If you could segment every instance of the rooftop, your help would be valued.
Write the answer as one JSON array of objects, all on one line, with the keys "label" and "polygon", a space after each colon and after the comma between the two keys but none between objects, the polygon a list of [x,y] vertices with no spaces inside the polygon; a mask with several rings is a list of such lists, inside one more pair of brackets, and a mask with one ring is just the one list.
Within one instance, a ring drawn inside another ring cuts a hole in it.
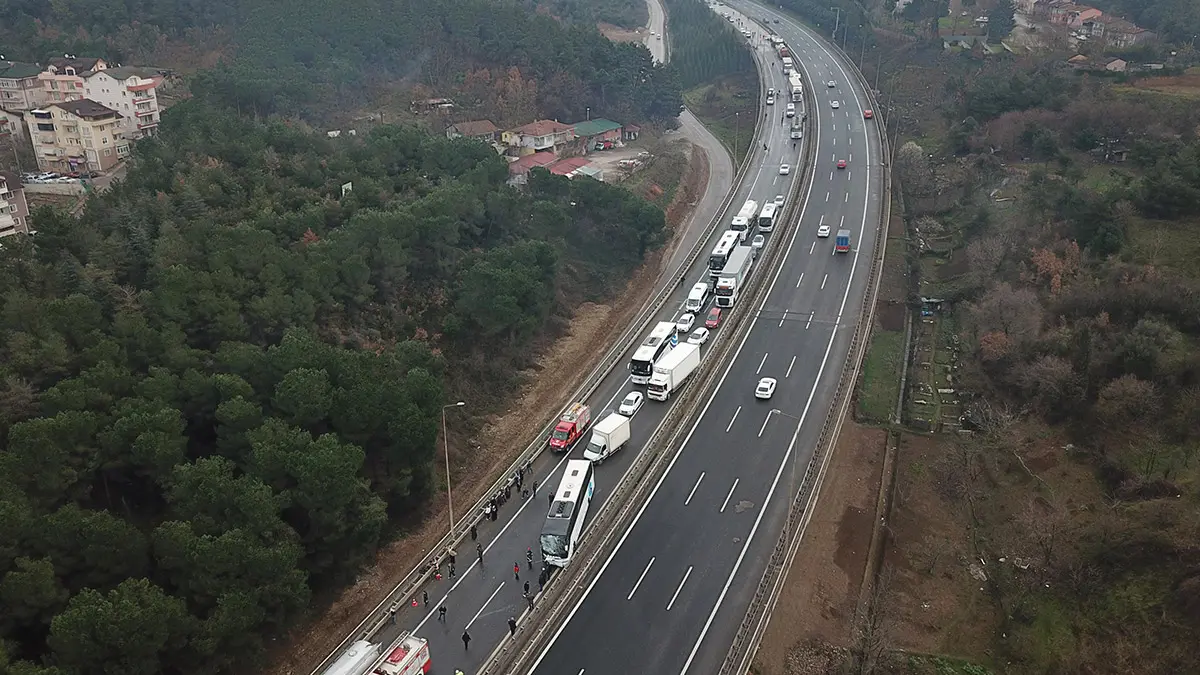
[{"label": "rooftop", "polygon": [[65,57],[53,57],[48,60],[48,67],[52,67],[60,71],[70,68],[74,69],[76,73],[81,75],[86,72],[95,70],[97,66],[102,60],[101,58],[91,57],[78,58],[78,57]]},{"label": "rooftop", "polygon": [[488,134],[493,134],[499,129],[489,120],[477,120],[457,123],[452,126],[457,132],[465,136],[478,136]]},{"label": "rooftop", "polygon": [[39,65],[19,62],[4,61],[0,61],[0,78],[9,79],[23,79],[36,77],[42,70]]},{"label": "rooftop", "polygon": [[88,72],[84,77],[89,78],[101,73],[103,73],[119,81],[123,81],[133,77],[148,79],[163,77],[161,71],[158,69],[148,67],[126,66],[120,67],[113,67],[97,71]]},{"label": "rooftop", "polygon": [[581,157],[570,157],[551,164],[548,168],[551,173],[558,175],[567,175],[589,164],[589,161]]},{"label": "rooftop", "polygon": [[508,165],[510,174],[520,174],[525,173],[534,168],[547,166],[555,162],[557,158],[552,152],[538,152],[523,156]]},{"label": "rooftop", "polygon": [[576,123],[574,126],[576,135],[580,137],[587,137],[621,129],[622,125],[607,119],[600,118]]},{"label": "rooftop", "polygon": [[53,107],[57,107],[73,114],[79,117],[86,118],[120,117],[119,113],[99,103],[89,99],[77,99],[79,100],[49,104]]},{"label": "rooftop", "polygon": [[8,189],[13,190],[21,189],[22,183],[19,177],[15,174],[8,171],[0,170],[0,181],[7,184]]},{"label": "rooftop", "polygon": [[560,132],[569,131],[572,129],[571,125],[564,124],[551,120],[539,120],[511,130],[515,133],[530,136],[545,136]]}]

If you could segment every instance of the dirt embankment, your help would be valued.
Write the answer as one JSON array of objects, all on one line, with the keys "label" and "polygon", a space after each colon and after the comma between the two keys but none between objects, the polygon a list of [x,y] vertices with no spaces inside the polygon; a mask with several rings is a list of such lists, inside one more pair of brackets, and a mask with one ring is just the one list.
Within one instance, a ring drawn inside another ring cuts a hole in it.
[{"label": "dirt embankment", "polygon": [[[630,280],[623,292],[607,304],[584,303],[572,317],[570,334],[560,339],[541,357],[535,371],[553,373],[555,377],[536,377],[534,373],[526,373],[528,382],[508,412],[490,419],[478,437],[478,447],[470,447],[450,429],[451,456],[458,476],[454,487],[456,511],[476,502],[501,470],[507,467],[530,441],[530,419],[541,419],[562,407],[570,394],[629,323],[652,292],[682,233],[680,227],[707,185],[708,165],[703,152],[693,149],[681,185],[666,212],[671,238],[667,245],[650,256]],[[408,536],[380,548],[373,565],[315,618],[294,630],[272,650],[270,665],[263,671],[268,675],[307,675],[394,587],[444,535],[448,516],[445,494],[430,503],[425,522]]]}]

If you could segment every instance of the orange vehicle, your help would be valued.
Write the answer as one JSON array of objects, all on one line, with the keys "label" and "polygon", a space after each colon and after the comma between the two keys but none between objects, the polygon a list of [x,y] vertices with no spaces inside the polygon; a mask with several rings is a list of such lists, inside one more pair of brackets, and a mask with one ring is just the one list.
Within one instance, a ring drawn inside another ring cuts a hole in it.
[{"label": "orange vehicle", "polygon": [[582,403],[574,403],[563,414],[553,430],[549,442],[551,450],[555,452],[562,452],[569,451],[574,444],[584,433],[591,423],[590,408]]}]

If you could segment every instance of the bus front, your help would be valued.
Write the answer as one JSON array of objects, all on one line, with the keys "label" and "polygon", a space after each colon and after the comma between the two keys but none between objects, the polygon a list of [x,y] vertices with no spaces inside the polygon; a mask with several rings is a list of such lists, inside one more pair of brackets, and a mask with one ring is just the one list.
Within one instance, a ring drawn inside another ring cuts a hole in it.
[{"label": "bus front", "polygon": [[[540,539],[542,557],[547,564],[562,568],[569,562],[570,556],[571,519],[568,512],[574,507],[568,502],[556,502],[551,506],[551,511],[546,520]],[[568,514],[562,516],[555,511],[564,506]]]},{"label": "bus front", "polygon": [[637,349],[630,362],[629,368],[631,375],[631,381],[635,384],[643,385],[649,382],[652,372],[656,351],[653,347],[643,345]]}]

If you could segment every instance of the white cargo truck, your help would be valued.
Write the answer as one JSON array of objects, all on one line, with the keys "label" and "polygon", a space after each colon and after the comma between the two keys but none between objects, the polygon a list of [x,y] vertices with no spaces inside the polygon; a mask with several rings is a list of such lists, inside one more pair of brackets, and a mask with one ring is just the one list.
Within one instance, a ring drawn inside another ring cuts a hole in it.
[{"label": "white cargo truck", "polygon": [[724,308],[733,307],[741,291],[748,279],[753,263],[753,248],[749,246],[739,246],[730,257],[728,262],[717,281],[715,293],[717,306]]},{"label": "white cargo truck", "polygon": [[797,103],[801,102],[803,99],[803,82],[801,76],[797,73],[793,72],[788,76],[791,96],[791,101]]},{"label": "white cargo truck", "polygon": [[647,387],[647,396],[653,400],[662,401],[667,401],[672,393],[678,389],[693,373],[700,364],[700,345],[682,343],[665,355],[659,362],[655,364],[653,373]]},{"label": "white cargo truck", "polygon": [[592,437],[583,453],[585,459],[598,463],[620,450],[630,439],[630,418],[614,412],[593,426]]}]

